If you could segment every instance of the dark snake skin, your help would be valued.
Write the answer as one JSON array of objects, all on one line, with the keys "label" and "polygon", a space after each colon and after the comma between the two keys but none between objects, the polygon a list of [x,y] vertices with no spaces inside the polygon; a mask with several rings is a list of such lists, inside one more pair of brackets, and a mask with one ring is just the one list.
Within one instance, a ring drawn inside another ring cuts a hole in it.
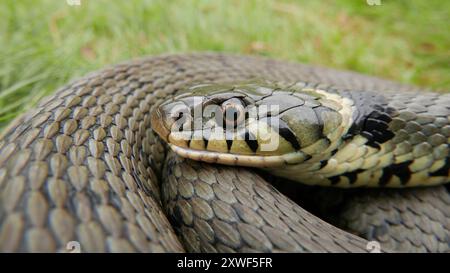
[{"label": "dark snake skin", "polygon": [[[417,88],[354,73],[277,61],[264,58],[207,53],[202,54],[170,55],[141,59],[118,65],[93,73],[75,81],[62,88],[35,108],[13,121],[0,137],[0,250],[6,252],[66,252],[69,241],[79,242],[82,252],[253,252],[367,252],[367,241],[327,223],[306,211],[270,185],[258,173],[249,169],[206,164],[180,158],[167,151],[165,144],[155,135],[150,126],[150,112],[155,104],[186,86],[199,82],[224,82],[249,80],[259,78],[276,81],[302,81],[334,85],[341,88],[356,89],[380,92],[387,90],[409,91]],[[372,193],[358,195],[343,205],[341,221],[355,233],[380,242],[382,251],[447,251],[449,246],[449,195],[443,186],[426,189],[410,190],[380,196]]]}]

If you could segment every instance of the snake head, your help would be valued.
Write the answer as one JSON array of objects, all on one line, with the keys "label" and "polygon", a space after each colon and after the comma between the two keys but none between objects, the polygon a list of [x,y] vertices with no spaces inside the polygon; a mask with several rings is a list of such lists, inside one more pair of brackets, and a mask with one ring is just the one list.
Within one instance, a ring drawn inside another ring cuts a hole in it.
[{"label": "snake head", "polygon": [[342,107],[338,102],[331,99],[332,95],[320,90],[312,88],[303,83],[289,84],[259,82],[230,85],[218,84],[204,84],[192,86],[173,97],[169,98],[153,109],[152,116],[152,127],[169,145],[175,152],[181,156],[203,161],[233,165],[256,166],[273,166],[302,161],[311,157],[308,153],[326,150],[337,136],[343,134],[339,129],[343,122]]}]

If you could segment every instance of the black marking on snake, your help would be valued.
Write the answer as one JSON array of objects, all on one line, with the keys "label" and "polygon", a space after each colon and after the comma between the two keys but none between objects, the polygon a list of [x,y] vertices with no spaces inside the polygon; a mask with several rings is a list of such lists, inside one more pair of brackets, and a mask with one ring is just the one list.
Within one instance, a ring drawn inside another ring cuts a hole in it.
[{"label": "black marking on snake", "polygon": [[[320,163],[320,169],[321,169],[327,165],[328,164],[328,160],[321,160]],[[338,149],[336,149],[332,151],[331,152],[330,158],[334,156],[338,151]],[[331,143],[331,142],[327,137],[327,139],[329,143],[330,145]]]},{"label": "black marking on snake", "polygon": [[244,139],[249,147],[253,152],[256,152],[258,148],[259,145],[257,140],[256,139],[256,138],[252,133],[247,131],[246,133],[245,131]]},{"label": "black marking on snake", "polygon": [[373,111],[369,116],[369,117],[365,119],[364,124],[362,129],[362,133],[366,133],[364,135],[368,140],[367,145],[378,148],[380,144],[384,143],[393,138],[396,135],[391,131],[390,131],[388,127],[388,123],[383,120],[387,120],[386,114],[381,113],[377,111]]},{"label": "black marking on snake", "polygon": [[383,173],[379,181],[379,186],[384,186],[388,184],[390,180],[393,176],[397,176],[400,180],[402,184],[403,185],[407,184],[411,176],[411,172],[408,167],[414,161],[407,161],[400,163],[391,165],[386,167],[382,169]]},{"label": "black marking on snake", "polygon": [[378,119],[386,123],[388,123],[392,121],[392,117],[385,113],[380,113],[380,116],[379,114]]},{"label": "black marking on snake", "polygon": [[379,149],[381,148],[379,144],[374,142],[373,141],[374,137],[373,137],[372,133],[366,132],[360,132],[361,136],[362,136],[368,140],[367,145],[374,148]]},{"label": "black marking on snake", "polygon": [[372,131],[383,131],[387,129],[388,125],[387,123],[381,120],[378,120],[371,117],[370,117],[366,119],[365,124],[365,130]]},{"label": "black marking on snake", "polygon": [[227,146],[228,152],[230,150],[233,143],[233,140],[231,139],[226,139]]},{"label": "black marking on snake", "polygon": [[248,120],[249,118],[249,112],[247,109],[244,114],[244,120]]},{"label": "black marking on snake", "polygon": [[397,111],[393,108],[388,106],[388,102],[386,98],[373,92],[354,92],[352,91],[341,94],[352,99],[355,103],[356,109],[353,114],[354,121],[348,133],[345,137],[347,139],[359,134],[368,139],[366,145],[379,149],[380,145],[392,139],[395,135],[392,131],[389,130],[389,123],[397,113]]},{"label": "black marking on snake", "polygon": [[349,181],[350,184],[354,184],[355,183],[357,179],[357,175],[362,172],[367,171],[363,169],[357,169],[357,170],[349,172],[344,173],[340,175],[334,176],[328,178],[331,182],[332,185],[336,185],[337,184],[341,181],[341,177],[347,177]]},{"label": "black marking on snake", "polygon": [[279,119],[279,135],[289,142],[295,150],[299,150],[301,146],[300,145],[297,138],[294,133],[289,127],[283,120]]},{"label": "black marking on snake", "polygon": [[339,183],[340,181],[340,176],[335,176],[327,178],[330,180],[331,184],[331,185],[335,185]]},{"label": "black marking on snake", "polygon": [[190,147],[191,145],[192,138],[189,138],[187,141],[187,147]]},{"label": "black marking on snake", "polygon": [[446,157],[445,164],[439,169],[434,172],[430,173],[430,176],[448,176],[450,168],[450,157]]},{"label": "black marking on snake", "polygon": [[270,126],[275,130],[278,130],[278,134],[291,144],[291,146],[296,150],[300,150],[301,146],[295,134],[289,127],[286,122],[281,119],[277,119],[278,123],[271,122],[271,118],[265,118],[260,120],[263,121]]},{"label": "black marking on snake", "polygon": [[350,184],[354,184],[355,183],[357,179],[357,175],[362,172],[367,171],[363,169],[357,169],[357,170],[349,172],[342,174],[345,176],[349,179]]}]

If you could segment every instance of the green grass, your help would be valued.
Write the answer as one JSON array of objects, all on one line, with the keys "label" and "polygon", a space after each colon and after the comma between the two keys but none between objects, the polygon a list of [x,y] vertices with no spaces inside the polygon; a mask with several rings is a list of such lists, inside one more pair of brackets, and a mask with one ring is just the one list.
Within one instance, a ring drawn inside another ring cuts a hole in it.
[{"label": "green grass", "polygon": [[64,0],[39,1],[35,0],[1,0],[0,8],[0,129],[19,113],[35,105],[37,101],[71,79],[106,65],[145,55],[173,52],[200,51],[204,50],[256,54],[338,68],[349,69],[413,84],[444,90],[450,90],[449,72],[450,68],[449,1],[398,0],[394,1],[381,0],[381,6],[369,6],[365,0],[335,1],[276,1],[250,0],[168,1],[81,0],[81,6],[68,6]]}]

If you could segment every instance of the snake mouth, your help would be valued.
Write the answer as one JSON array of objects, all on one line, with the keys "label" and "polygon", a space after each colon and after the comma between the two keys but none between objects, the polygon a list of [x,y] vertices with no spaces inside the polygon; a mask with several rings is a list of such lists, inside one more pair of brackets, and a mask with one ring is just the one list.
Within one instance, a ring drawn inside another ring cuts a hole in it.
[{"label": "snake mouth", "polygon": [[178,155],[182,157],[204,162],[221,164],[235,166],[255,167],[262,168],[269,168],[287,165],[292,165],[300,163],[309,159],[310,156],[300,151],[293,152],[281,155],[266,156],[234,154],[192,149],[179,146],[169,143],[170,148]]}]

